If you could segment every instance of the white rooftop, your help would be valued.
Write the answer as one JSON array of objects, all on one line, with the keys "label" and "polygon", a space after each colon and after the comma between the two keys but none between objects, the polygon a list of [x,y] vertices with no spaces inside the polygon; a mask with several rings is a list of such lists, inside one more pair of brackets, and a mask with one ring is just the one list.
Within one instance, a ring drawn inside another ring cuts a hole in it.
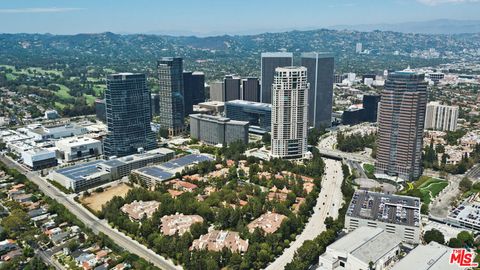
[{"label": "white rooftop", "polygon": [[451,252],[451,249],[445,246],[439,244],[435,242],[432,242],[428,245],[419,245],[413,250],[405,257],[393,266],[392,270],[454,270],[461,269],[459,266],[450,264],[449,260]]}]

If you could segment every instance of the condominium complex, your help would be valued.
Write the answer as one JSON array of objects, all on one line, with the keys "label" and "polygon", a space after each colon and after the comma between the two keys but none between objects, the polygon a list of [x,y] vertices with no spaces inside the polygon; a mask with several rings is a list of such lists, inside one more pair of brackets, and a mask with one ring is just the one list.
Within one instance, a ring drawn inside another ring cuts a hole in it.
[{"label": "condominium complex", "polygon": [[420,217],[420,199],[414,197],[390,195],[362,190],[357,190],[354,195],[351,201],[345,217],[345,227],[349,232],[363,226],[383,229],[388,233],[395,234],[404,241],[411,243],[420,243],[420,237],[421,226]]},{"label": "condominium complex", "polygon": [[262,103],[242,100],[236,100],[232,101],[225,102],[225,109],[226,117],[234,120],[241,121],[245,121],[249,122],[250,126],[250,131],[254,132],[257,131],[262,132],[271,131],[271,116],[272,108],[271,104]]},{"label": "condominium complex", "polygon": [[307,121],[309,85],[307,79],[307,69],[304,67],[292,67],[284,67],[276,68],[274,80],[272,87],[272,134],[271,153],[272,157],[283,158],[304,158],[307,151],[307,131],[308,125]]},{"label": "condominium complex", "polygon": [[198,139],[208,144],[216,145],[219,144],[228,144],[239,140],[245,143],[248,143],[248,133],[249,123],[244,121],[236,121],[224,117],[201,114],[192,114],[190,117],[190,133],[192,138]]},{"label": "condominium complex", "polygon": [[158,61],[157,65],[159,84],[160,106],[160,111],[159,118],[161,127],[168,130],[170,136],[178,135],[180,133],[184,131],[184,118],[185,114],[184,109],[184,92],[183,69],[183,59],[175,57],[163,57]]},{"label": "condominium complex", "polygon": [[307,79],[310,85],[308,99],[308,125],[317,128],[326,128],[331,127],[332,119],[333,90],[334,78],[334,60],[333,56],[329,54],[309,53],[303,53],[301,56],[301,66],[307,67]]},{"label": "condominium complex", "polygon": [[426,110],[425,125],[425,129],[430,129],[444,131],[455,131],[457,127],[457,123],[459,111],[459,106],[453,106],[443,105],[438,102],[431,102],[427,104]]},{"label": "condominium complex", "polygon": [[146,150],[154,149],[157,145],[155,135],[152,131],[150,125],[152,118],[150,100],[150,92],[147,87],[147,83],[145,74],[121,73],[107,76],[107,88],[105,92],[106,104],[106,116],[108,129],[108,133],[104,143],[104,152],[106,156],[115,156],[119,157],[133,154],[137,152],[141,149]]},{"label": "condominium complex", "polygon": [[421,176],[422,172],[421,158],[423,143],[423,134],[427,96],[427,83],[424,79],[424,75],[408,71],[390,73],[385,83],[385,88],[382,92],[378,121],[378,144],[376,170],[378,174],[384,174],[401,178],[405,180],[414,180]]},{"label": "condominium complex", "polygon": [[263,103],[272,103],[272,85],[274,81],[275,69],[279,67],[292,66],[293,64],[293,53],[283,52],[271,52],[267,53],[261,53],[261,86],[260,101]]}]

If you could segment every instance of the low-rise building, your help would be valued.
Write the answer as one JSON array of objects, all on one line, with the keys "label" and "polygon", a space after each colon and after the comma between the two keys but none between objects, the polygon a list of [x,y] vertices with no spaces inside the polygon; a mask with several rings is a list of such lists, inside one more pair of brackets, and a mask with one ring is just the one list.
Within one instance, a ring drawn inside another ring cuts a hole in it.
[{"label": "low-rise building", "polygon": [[78,138],[68,138],[57,141],[55,144],[59,151],[62,158],[65,162],[69,162],[86,158],[97,156],[102,154],[102,145],[101,141],[94,139],[86,137],[80,137]]},{"label": "low-rise building", "polygon": [[249,122],[232,120],[228,118],[203,114],[192,114],[190,117],[190,134],[192,138],[200,140],[208,144],[217,145],[229,144],[236,141],[241,141],[246,144],[248,143],[248,138]]},{"label": "low-rise building", "polygon": [[225,109],[226,117],[233,120],[241,121],[245,121],[249,122],[250,128],[250,132],[258,130],[261,131],[266,132],[271,130],[271,119],[272,105],[270,104],[250,101],[244,100],[233,100],[225,103]]},{"label": "low-rise building", "polygon": [[76,191],[84,190],[106,182],[116,180],[128,175],[133,170],[157,163],[168,161],[174,157],[174,151],[166,148],[159,148],[147,152],[124,157],[107,160],[102,159],[63,168],[50,172],[49,177],[58,182],[67,188]]},{"label": "low-rise building", "polygon": [[161,218],[161,230],[164,235],[176,235],[174,234],[182,235],[186,232],[190,230],[190,227],[195,223],[203,223],[204,219],[198,215],[190,215],[177,214],[173,215],[166,215]]},{"label": "low-rise building", "polygon": [[241,239],[239,233],[237,232],[218,230],[214,230],[204,235],[201,235],[199,239],[195,239],[192,243],[190,250],[205,250],[218,252],[225,248],[226,248],[233,252],[243,253],[247,251],[249,245],[247,240]]},{"label": "low-rise building", "polygon": [[259,217],[247,225],[248,229],[251,234],[256,228],[258,228],[262,230],[267,234],[276,232],[280,227],[283,221],[283,220],[287,218],[286,216],[281,214],[268,212],[268,213],[263,214]]},{"label": "low-rise building", "polygon": [[383,229],[379,228],[361,227],[349,233],[332,244],[328,246],[324,254],[319,257],[319,266],[316,270],[327,270],[342,269],[346,270],[369,269],[383,270],[389,266],[400,253],[401,239],[395,235],[388,233]]},{"label": "low-rise building", "polygon": [[408,254],[391,268],[393,270],[413,270],[411,269],[420,270],[453,270],[464,269],[459,266],[450,263],[450,257],[452,253],[452,249],[432,241],[427,245],[419,245]]},{"label": "low-rise building", "polygon": [[160,205],[160,202],[156,201],[136,201],[136,200],[132,202],[133,203],[123,205],[121,208],[121,211],[129,216],[131,220],[139,221],[143,219],[144,217],[149,218],[151,218]]},{"label": "low-rise building", "polygon": [[28,136],[33,137],[35,141],[43,141],[53,139],[58,139],[67,137],[78,136],[88,133],[87,128],[73,123],[55,126],[44,126],[40,124],[33,124],[26,127],[18,129],[20,132],[24,133]]},{"label": "low-rise building", "polygon": [[22,152],[22,157],[23,163],[33,170],[37,170],[56,166],[58,163],[55,151],[42,148],[34,148],[27,151]]},{"label": "low-rise building", "polygon": [[402,238],[404,241],[412,243],[420,243],[420,237],[421,226],[420,217],[420,199],[413,197],[394,195],[390,195],[362,190],[357,190],[354,194],[346,214],[345,221],[345,226],[347,230],[351,232],[358,228],[363,226],[383,229],[388,233],[394,234]]},{"label": "low-rise building", "polygon": [[480,232],[480,202],[476,200],[476,196],[473,196],[462,203],[458,206],[448,215],[446,219],[446,223],[452,226]]}]

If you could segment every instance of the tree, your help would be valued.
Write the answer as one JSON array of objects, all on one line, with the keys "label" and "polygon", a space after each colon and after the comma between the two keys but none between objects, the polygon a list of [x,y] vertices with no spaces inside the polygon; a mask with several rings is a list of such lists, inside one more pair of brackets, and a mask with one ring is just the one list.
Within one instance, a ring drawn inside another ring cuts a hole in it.
[{"label": "tree", "polygon": [[426,231],[424,235],[424,239],[427,244],[433,241],[443,245],[445,243],[445,239],[443,233],[435,229],[431,229],[431,230]]},{"label": "tree", "polygon": [[451,238],[449,241],[448,246],[452,248],[462,248],[463,246],[462,241],[458,240],[460,239],[455,238]]},{"label": "tree", "polygon": [[465,177],[460,181],[459,185],[459,189],[463,192],[465,192],[471,189],[472,188],[472,184],[473,184],[471,180],[467,177]]},{"label": "tree", "polygon": [[29,222],[29,216],[25,212],[20,209],[16,209],[11,212],[9,216],[5,217],[1,222],[2,225],[9,235],[16,233],[14,232],[17,232],[23,230],[28,226]]},{"label": "tree", "polygon": [[470,247],[473,247],[474,239],[471,233],[470,233],[466,231],[463,231],[459,233],[458,232],[457,239],[463,243],[463,245],[466,245]]},{"label": "tree", "polygon": [[270,145],[271,143],[271,137],[270,133],[267,132],[263,134],[262,137],[262,142],[266,145]]}]

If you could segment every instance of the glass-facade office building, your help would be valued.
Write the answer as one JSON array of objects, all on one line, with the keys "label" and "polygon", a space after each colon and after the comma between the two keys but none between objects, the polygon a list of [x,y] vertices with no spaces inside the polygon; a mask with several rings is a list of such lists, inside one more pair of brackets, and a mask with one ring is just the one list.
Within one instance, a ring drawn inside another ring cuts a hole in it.
[{"label": "glass-facade office building", "polygon": [[260,131],[271,131],[271,126],[272,108],[271,104],[262,103],[242,100],[236,100],[232,101],[225,102],[225,107],[226,117],[233,120],[242,121],[248,121],[250,125],[250,129],[260,129]]},{"label": "glass-facade office building", "polygon": [[119,157],[134,154],[140,149],[149,150],[156,148],[156,139],[150,125],[152,118],[151,114],[150,95],[145,74],[121,73],[107,76],[107,88],[105,92],[106,117],[108,133],[104,142],[104,152],[106,156],[115,156]]},{"label": "glass-facade office building", "polygon": [[183,69],[183,59],[175,57],[162,57],[157,63],[158,76],[159,82],[160,110],[159,117],[161,128],[167,129],[170,136],[178,135],[180,133],[184,131],[184,118],[185,114],[184,109],[184,92]]}]

